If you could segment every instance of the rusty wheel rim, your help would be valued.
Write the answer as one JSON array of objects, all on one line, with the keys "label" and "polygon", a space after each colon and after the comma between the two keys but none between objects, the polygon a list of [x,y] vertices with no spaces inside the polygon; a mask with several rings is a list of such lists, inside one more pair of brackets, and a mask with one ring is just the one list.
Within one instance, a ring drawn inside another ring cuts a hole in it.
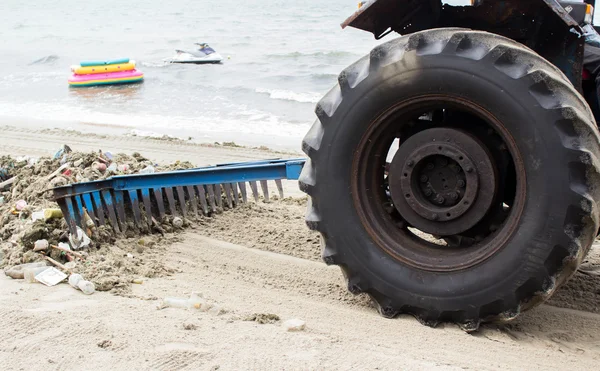
[{"label": "rusty wheel rim", "polygon": [[[363,226],[379,247],[394,259],[417,268],[432,271],[454,271],[468,268],[483,262],[503,247],[520,219],[525,199],[525,176],[523,164],[514,140],[502,123],[489,112],[473,102],[457,97],[432,95],[419,97],[398,103],[373,120],[362,137],[353,159],[353,175],[351,185],[354,205]],[[441,112],[459,113],[461,118],[468,117],[469,123],[437,120],[423,121],[422,116],[434,117]],[[388,149],[398,137],[400,142],[399,148],[389,163],[385,161]],[[506,166],[505,158],[510,158],[510,164]]]}]

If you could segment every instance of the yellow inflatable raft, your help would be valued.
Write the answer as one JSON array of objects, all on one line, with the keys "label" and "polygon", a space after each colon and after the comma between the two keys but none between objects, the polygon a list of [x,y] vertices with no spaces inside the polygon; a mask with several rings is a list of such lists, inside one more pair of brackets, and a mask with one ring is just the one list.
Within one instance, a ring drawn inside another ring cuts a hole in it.
[{"label": "yellow inflatable raft", "polygon": [[135,61],[131,61],[127,63],[125,63],[108,65],[88,66],[83,67],[78,65],[76,66],[72,66],[71,70],[74,74],[81,75],[96,74],[117,72],[130,71],[135,69]]}]

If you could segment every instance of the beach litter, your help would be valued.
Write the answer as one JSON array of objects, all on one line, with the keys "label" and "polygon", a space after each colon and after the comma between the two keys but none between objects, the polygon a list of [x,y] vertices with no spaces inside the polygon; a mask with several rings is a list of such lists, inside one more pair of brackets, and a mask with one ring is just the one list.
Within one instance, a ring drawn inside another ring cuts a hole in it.
[{"label": "beach litter", "polygon": [[16,211],[21,211],[27,207],[27,202],[24,200],[19,200],[15,203],[15,207]]},{"label": "beach litter", "polygon": [[24,273],[25,269],[31,268],[44,267],[48,267],[47,263],[45,262],[37,262],[35,263],[30,263],[17,265],[9,268],[5,268],[4,272],[6,276],[10,277],[14,279],[24,279]]},{"label": "beach litter", "polygon": [[298,319],[291,319],[286,321],[282,324],[282,327],[287,330],[285,331],[292,332],[302,331],[305,329],[306,325],[305,321]]},{"label": "beach litter", "polygon": [[83,278],[80,274],[71,274],[69,277],[68,282],[72,287],[77,289],[83,292],[84,294],[89,295],[93,294],[95,291],[95,285],[91,282],[84,279]]},{"label": "beach litter", "polygon": [[[86,222],[75,233],[71,234],[62,212],[53,198],[51,188],[87,181],[101,180],[117,174],[136,174],[143,170],[161,172],[195,167],[189,162],[180,162],[169,165],[158,165],[138,154],[132,156],[121,153],[114,154],[100,151],[81,152],[73,151],[67,146],[63,146],[53,155],[39,158],[0,156],[0,168],[4,170],[3,177],[7,179],[0,182],[0,266],[8,277],[15,279],[25,279],[24,270],[29,268],[28,277],[31,282],[31,274],[52,266],[66,274],[80,274],[95,286],[96,291],[113,291],[117,294],[127,294],[134,281],[141,283],[143,277],[158,277],[172,274],[175,270],[165,265],[162,241],[175,241],[177,237],[170,219],[156,221],[156,228],[164,233],[144,237],[144,247],[138,244],[141,233],[134,228],[128,229],[124,238],[117,239],[111,228],[94,223],[93,216],[86,210],[82,219]],[[128,260],[126,254],[136,257]]]},{"label": "beach litter", "polygon": [[39,273],[34,278],[41,283],[47,286],[54,286],[63,281],[67,276],[66,274],[55,268],[51,267]]},{"label": "beach litter", "polygon": [[24,280],[29,283],[34,283],[39,282],[36,278],[36,276],[46,270],[52,268],[49,266],[43,266],[39,267],[32,267],[26,268],[23,270],[24,276]]},{"label": "beach litter", "polygon": [[40,239],[42,240],[37,240],[34,244],[34,246],[33,251],[36,252],[46,250],[49,246],[49,244],[47,240],[45,239]]},{"label": "beach litter", "polygon": [[158,309],[170,308],[196,309],[206,311],[210,309],[209,305],[204,299],[202,294],[198,293],[192,293],[189,298],[168,297],[164,298],[161,304]]}]

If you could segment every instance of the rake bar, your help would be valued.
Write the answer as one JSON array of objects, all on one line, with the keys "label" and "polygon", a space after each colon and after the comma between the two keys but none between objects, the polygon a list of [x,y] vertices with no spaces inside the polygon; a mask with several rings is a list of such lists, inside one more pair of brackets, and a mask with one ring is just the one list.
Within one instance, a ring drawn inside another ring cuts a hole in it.
[{"label": "rake bar", "polygon": [[116,176],[104,180],[78,183],[53,189],[55,199],[61,207],[71,233],[76,233],[77,226],[84,228],[84,212],[88,213],[95,225],[110,225],[115,232],[120,233],[126,230],[128,223],[132,221],[137,227],[151,226],[153,217],[161,219],[167,215],[189,217],[201,214],[210,215],[223,207],[223,195],[228,208],[248,202],[245,182],[249,183],[255,202],[259,202],[257,182],[260,183],[265,201],[270,201],[267,181],[274,180],[280,197],[283,197],[282,179],[297,180],[305,162],[304,158],[288,160],[268,160],[252,162],[222,164],[208,167],[159,173]]}]

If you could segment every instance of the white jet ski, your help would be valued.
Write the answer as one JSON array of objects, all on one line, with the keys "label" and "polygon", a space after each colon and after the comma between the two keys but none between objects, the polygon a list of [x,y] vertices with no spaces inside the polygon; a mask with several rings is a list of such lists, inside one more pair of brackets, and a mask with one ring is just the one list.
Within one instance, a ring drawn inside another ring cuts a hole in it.
[{"label": "white jet ski", "polygon": [[206,43],[194,43],[199,46],[197,50],[176,50],[177,54],[171,59],[170,63],[177,63],[200,64],[211,64],[220,63],[223,59],[221,55],[218,53]]}]

